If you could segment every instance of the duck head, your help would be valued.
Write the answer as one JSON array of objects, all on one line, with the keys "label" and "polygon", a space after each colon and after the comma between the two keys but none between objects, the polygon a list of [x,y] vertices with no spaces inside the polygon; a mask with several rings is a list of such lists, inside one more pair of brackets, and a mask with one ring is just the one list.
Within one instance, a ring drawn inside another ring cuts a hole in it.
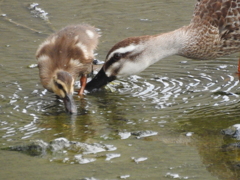
[{"label": "duck head", "polygon": [[148,61],[146,61],[144,51],[144,46],[141,42],[146,40],[148,38],[144,37],[133,37],[124,40],[118,43],[114,46],[112,48],[107,54],[105,63],[101,69],[95,77],[88,83],[87,82],[86,90],[91,91],[94,89],[97,89],[101,87],[118,78],[119,78],[131,75],[136,74],[142,71],[150,65]]}]

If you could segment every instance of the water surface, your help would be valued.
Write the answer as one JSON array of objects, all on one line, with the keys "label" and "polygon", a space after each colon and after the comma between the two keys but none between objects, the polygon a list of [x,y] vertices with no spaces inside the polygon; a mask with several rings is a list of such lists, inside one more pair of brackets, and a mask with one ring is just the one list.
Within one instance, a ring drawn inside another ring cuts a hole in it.
[{"label": "water surface", "polygon": [[[222,146],[235,141],[222,135],[221,130],[239,122],[239,80],[235,73],[237,69],[237,54],[215,60],[201,61],[192,60],[177,56],[172,56],[164,59],[137,75],[121,79],[116,83],[111,85],[112,91],[108,89],[94,93],[87,93],[83,98],[74,96],[78,109],[78,113],[75,117],[64,113],[63,103],[41,86],[38,75],[38,69],[28,67],[36,63],[35,52],[39,44],[50,34],[55,30],[70,24],[83,23],[88,23],[100,29],[102,35],[97,53],[97,58],[103,60],[111,47],[117,42],[126,37],[166,32],[188,24],[192,15],[195,1],[186,0],[145,1],[141,0],[125,1],[110,0],[98,1],[94,0],[86,1],[69,1],[54,0],[50,1],[38,0],[39,7],[48,13],[49,21],[36,17],[28,8],[32,1],[24,0],[6,0],[0,2],[1,23],[0,60],[0,81],[1,85],[0,98],[0,148],[19,147],[20,152],[4,150],[0,151],[1,168],[0,172],[2,179],[136,179],[206,179],[210,180],[219,179],[239,179],[239,161],[238,150],[224,151]],[[28,148],[32,148],[34,144],[40,144],[42,148],[37,155],[29,153]],[[10,19],[17,23],[11,23]]]}]

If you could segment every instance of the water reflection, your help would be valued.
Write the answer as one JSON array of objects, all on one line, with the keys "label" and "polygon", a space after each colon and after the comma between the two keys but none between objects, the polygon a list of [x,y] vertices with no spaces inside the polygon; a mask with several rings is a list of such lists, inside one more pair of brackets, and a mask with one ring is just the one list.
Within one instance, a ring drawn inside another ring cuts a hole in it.
[{"label": "water reflection", "polygon": [[[182,131],[189,130],[195,132],[197,135],[193,144],[197,147],[199,154],[201,155],[203,164],[207,167],[208,171],[209,171],[220,179],[239,179],[239,148],[234,148],[231,150],[226,150],[225,146],[228,146],[231,142],[235,142],[237,141],[229,137],[224,136],[219,132],[219,128],[224,126],[229,127],[227,126],[231,124],[238,123],[238,117],[232,114],[231,115],[232,107],[227,107],[225,108],[221,108],[221,110],[216,111],[216,109],[212,109],[211,107],[208,107],[208,112],[206,112],[206,116],[204,117],[201,115],[203,110],[193,112],[192,117],[188,117],[188,122],[184,121],[180,122],[182,127]],[[215,110],[215,113],[209,113],[209,109]],[[237,104],[234,108],[240,108]]]},{"label": "water reflection", "polygon": [[[52,94],[43,89],[39,81],[37,68],[28,68],[28,66],[35,63],[34,54],[40,42],[51,33],[51,28],[40,19],[33,18],[28,9],[28,1],[9,0],[0,5],[9,18],[39,30],[45,33],[37,34],[1,19],[0,75],[1,79],[0,106],[0,138],[1,148],[23,146],[28,147],[32,142],[40,141],[48,145],[64,137],[67,143],[74,142],[78,144],[100,147],[104,149],[105,145],[112,145],[117,150],[100,152],[85,155],[80,149],[64,149],[55,153],[48,153],[40,158],[30,158],[20,153],[15,155],[11,152],[2,151],[1,161],[5,171],[0,173],[3,179],[8,179],[14,168],[17,179],[38,178],[38,171],[42,179],[77,179],[87,177],[95,179],[114,179],[124,177],[135,179],[170,179],[176,177],[194,179],[239,179],[238,166],[238,150],[228,151],[221,147],[235,141],[223,136],[219,131],[233,124],[237,124],[239,115],[239,78],[234,74],[237,69],[237,54],[227,57],[212,61],[195,61],[173,56],[161,61],[140,74],[120,80],[119,84],[113,84],[111,90],[107,89],[94,93],[89,93],[82,98],[74,96],[79,112],[75,117],[65,113],[61,102]],[[53,1],[38,1],[43,9],[49,12],[49,18],[57,30],[68,24],[75,24],[83,21],[101,28],[103,33],[98,51],[98,59],[104,60],[106,53],[112,45],[126,37],[163,32],[174,29],[188,23],[191,16],[194,2],[189,0],[173,1],[137,1],[88,1],[74,2],[61,1],[62,5],[57,8]],[[82,166],[75,165],[67,166],[72,162],[76,163],[83,162],[90,161]],[[190,131],[192,136],[186,136]],[[93,163],[90,159],[96,159]]]}]

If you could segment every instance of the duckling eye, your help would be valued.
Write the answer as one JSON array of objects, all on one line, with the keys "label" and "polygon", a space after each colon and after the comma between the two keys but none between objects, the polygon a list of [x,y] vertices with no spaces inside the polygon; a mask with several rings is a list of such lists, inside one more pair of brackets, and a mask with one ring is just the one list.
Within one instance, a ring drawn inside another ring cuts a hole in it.
[{"label": "duckling eye", "polygon": [[56,84],[59,89],[63,89],[63,86],[61,84],[57,83]]}]

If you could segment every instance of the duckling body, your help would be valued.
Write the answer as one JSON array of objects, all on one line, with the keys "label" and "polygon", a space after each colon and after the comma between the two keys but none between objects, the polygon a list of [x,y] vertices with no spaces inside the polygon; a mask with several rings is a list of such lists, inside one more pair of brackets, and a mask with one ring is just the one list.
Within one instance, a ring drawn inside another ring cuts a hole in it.
[{"label": "duckling body", "polygon": [[78,77],[81,77],[81,81],[82,85],[80,90],[79,90],[78,94],[82,95],[86,84],[86,78],[87,74],[91,72],[92,64],[94,57],[94,50],[96,49],[98,42],[98,38],[99,36],[95,28],[89,25],[85,24],[81,24],[79,25],[71,25],[64,28],[48,37],[39,47],[36,53],[36,57],[38,62],[39,74],[41,82],[44,88],[54,93],[64,100],[65,107],[68,112],[72,113],[76,113],[76,107],[74,101],[72,97],[74,92],[74,83]]},{"label": "duckling body", "polygon": [[213,59],[240,51],[240,0],[197,0],[192,20],[191,20],[189,25],[180,28],[173,31],[161,34],[135,37],[130,37],[119,42],[111,48],[106,57],[106,61],[99,73],[88,83],[86,89],[90,91],[95,88],[98,88],[119,77],[122,77],[138,73],[160,60],[171,55],[178,55],[194,59]]}]

